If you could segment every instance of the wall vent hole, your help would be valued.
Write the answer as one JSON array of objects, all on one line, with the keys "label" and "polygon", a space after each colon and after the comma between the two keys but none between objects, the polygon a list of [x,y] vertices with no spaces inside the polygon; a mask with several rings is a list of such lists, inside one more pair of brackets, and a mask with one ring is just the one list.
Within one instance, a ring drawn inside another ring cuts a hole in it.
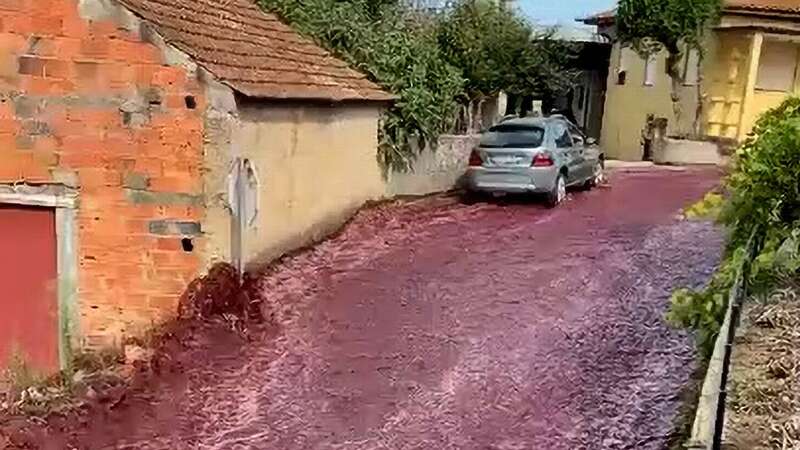
[{"label": "wall vent hole", "polygon": [[192,252],[194,249],[194,244],[191,238],[182,238],[181,243],[182,247],[185,252]]},{"label": "wall vent hole", "polygon": [[185,103],[187,108],[191,110],[193,110],[197,108],[197,102],[195,97],[193,96],[186,96],[185,99]]}]

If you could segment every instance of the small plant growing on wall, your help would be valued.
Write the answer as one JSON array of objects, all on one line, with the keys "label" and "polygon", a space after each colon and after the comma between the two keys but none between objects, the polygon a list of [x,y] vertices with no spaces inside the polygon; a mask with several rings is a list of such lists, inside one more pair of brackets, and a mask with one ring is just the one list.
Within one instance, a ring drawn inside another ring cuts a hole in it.
[{"label": "small plant growing on wall", "polygon": [[[620,0],[617,14],[618,36],[620,42],[630,46],[645,58],[664,50],[667,52],[667,72],[672,81],[671,97],[676,120],[679,121],[682,114],[679,93],[684,81],[681,63],[685,51],[695,50],[700,56],[697,62],[699,75],[704,53],[704,42],[707,30],[718,21],[722,8],[722,0]],[[702,114],[702,92],[699,79],[697,85],[698,107],[694,120],[694,133],[699,134],[699,120]]]}]

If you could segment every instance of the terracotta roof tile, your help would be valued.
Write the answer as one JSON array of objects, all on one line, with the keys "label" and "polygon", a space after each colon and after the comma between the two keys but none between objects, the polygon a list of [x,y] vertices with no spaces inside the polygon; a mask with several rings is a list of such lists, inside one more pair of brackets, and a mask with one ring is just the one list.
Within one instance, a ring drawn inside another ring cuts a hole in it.
[{"label": "terracotta roof tile", "polygon": [[616,15],[616,9],[612,9],[604,11],[589,16],[584,18],[577,19],[577,21],[586,23],[587,24],[599,24],[610,21],[614,22],[613,21]]},{"label": "terracotta roof tile", "polygon": [[800,0],[726,0],[726,8],[731,9],[785,13],[796,13],[800,12]]},{"label": "terracotta roof tile", "polygon": [[363,75],[281,22],[275,15],[264,12],[250,0],[119,0],[129,9],[154,26],[167,42],[183,51],[225,83],[246,96],[269,98],[294,99],[389,101],[395,98]]},{"label": "terracotta roof tile", "polygon": [[[725,10],[733,11],[771,12],[776,13],[786,13],[791,14],[800,13],[800,0],[724,0]],[[578,19],[578,21],[593,25],[611,22],[613,22],[616,15],[616,8],[598,13],[585,18]]]}]

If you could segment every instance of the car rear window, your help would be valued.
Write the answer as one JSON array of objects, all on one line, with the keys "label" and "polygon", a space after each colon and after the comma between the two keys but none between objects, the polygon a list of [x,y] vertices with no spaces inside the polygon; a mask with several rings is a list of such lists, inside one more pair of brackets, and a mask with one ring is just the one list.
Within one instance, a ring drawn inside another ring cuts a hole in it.
[{"label": "car rear window", "polygon": [[544,129],[538,126],[511,124],[501,124],[490,128],[481,138],[480,146],[489,148],[518,147],[538,147],[542,145],[544,138]]}]

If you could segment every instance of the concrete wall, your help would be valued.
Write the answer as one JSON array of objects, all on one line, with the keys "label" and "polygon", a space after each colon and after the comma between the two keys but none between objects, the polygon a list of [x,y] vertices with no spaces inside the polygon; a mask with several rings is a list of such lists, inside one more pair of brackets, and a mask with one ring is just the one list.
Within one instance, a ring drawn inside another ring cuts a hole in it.
[{"label": "concrete wall", "polygon": [[208,182],[209,209],[205,228],[209,242],[209,257],[213,259],[230,259],[231,231],[230,217],[224,198],[227,185],[224,179],[233,157],[247,158],[256,169],[260,183],[259,217],[244,235],[244,260],[249,267],[264,263],[289,251],[321,239],[337,229],[365,202],[384,198],[385,186],[377,156],[377,136],[380,105],[359,104],[315,105],[307,103],[275,103],[239,100],[238,109],[227,119],[219,120],[206,132],[220,144],[207,150],[207,167],[214,167],[214,173]]},{"label": "concrete wall", "polygon": [[[671,99],[671,79],[666,73],[666,51],[655,56],[656,66],[653,71],[654,77],[652,85],[645,85],[646,61],[631,49],[615,44],[612,50],[606,97],[601,144],[609,158],[627,160],[641,160],[643,155],[641,146],[642,132],[646,125],[647,115],[652,114],[656,117],[663,117],[669,119],[669,134],[684,134],[690,132],[696,109],[697,95],[696,86],[683,86],[680,91],[682,116],[676,120]],[[618,83],[618,75],[620,68],[620,60],[627,73],[626,82],[622,85]]]},{"label": "concrete wall", "polygon": [[748,110],[748,114],[743,119],[742,126],[745,131],[745,134],[751,131],[762,114],[782,104],[792,93],[786,92],[756,91],[753,97],[752,106]]},{"label": "concrete wall", "polygon": [[205,145],[203,161],[203,186],[206,207],[202,225],[205,238],[204,266],[209,267],[216,263],[231,261],[232,232],[231,211],[228,195],[228,175],[235,157],[241,156],[242,149],[233,142],[240,127],[238,108],[233,90],[208,76],[203,78],[207,101],[207,106],[204,116],[203,139]]},{"label": "concrete wall", "polygon": [[428,149],[420,153],[419,157],[414,162],[410,171],[402,173],[394,172],[388,175],[386,190],[387,196],[392,197],[402,195],[422,195],[453,190],[466,171],[471,150],[478,144],[479,136],[462,136],[446,135],[440,137],[437,149],[433,151]]},{"label": "concrete wall", "polygon": [[[19,0],[0,3],[0,184],[59,184],[73,187],[79,196],[76,211],[78,258],[78,315],[84,344],[108,344],[126,334],[136,333],[174,312],[182,289],[201,271],[199,253],[203,249],[198,220],[203,216],[201,174],[203,110],[206,101],[192,65],[174,64],[175,54],[128,12],[109,0]],[[183,251],[181,241],[184,236],[195,238],[195,252]],[[186,98],[191,97],[196,108],[189,108]]]},{"label": "concrete wall", "polygon": [[[712,82],[710,88],[710,107],[708,113],[708,135],[743,140],[752,129],[761,114],[781,104],[787,97],[800,91],[800,79],[797,75],[798,53],[800,46],[790,41],[784,43],[786,36],[770,35],[748,29],[727,29],[719,31],[718,59],[712,70]],[[779,90],[770,90],[769,81],[777,75],[787,79],[784,87]],[[788,55],[780,54],[770,54],[776,46],[780,50],[788,51]]]},{"label": "concrete wall", "polygon": [[246,231],[243,244],[245,267],[254,268],[295,249],[322,239],[340,228],[365,202],[404,195],[422,195],[453,190],[466,169],[470,152],[477,143],[477,136],[442,136],[437,151],[423,151],[409,172],[383,174],[377,158],[380,104],[322,104],[247,100],[236,96],[228,87],[205,79],[207,103],[204,132],[206,146],[204,163],[206,206],[203,228],[206,239],[205,266],[232,259],[235,234],[228,191],[228,174],[235,158],[246,158],[255,166],[259,180],[259,217]]},{"label": "concrete wall", "polygon": [[683,139],[674,139],[666,138],[665,141],[654,146],[654,163],[659,164],[688,165],[723,165],[724,161],[719,152],[718,145],[714,142]]},{"label": "concrete wall", "polygon": [[[778,21],[749,18],[745,23],[735,16],[724,16],[720,25],[708,39],[703,68],[704,112],[702,132],[712,137],[741,142],[752,129],[761,114],[783,102],[789,95],[800,92],[800,77],[796,76],[797,57],[769,56],[761,62],[762,53],[773,42],[781,42],[784,47],[799,46],[788,36],[754,31],[755,26],[797,34],[800,29],[796,25]],[[629,79],[625,85],[617,84],[620,49],[618,43],[613,50],[602,139],[603,144],[610,157],[633,160],[641,158],[639,147],[641,130],[648,113],[670,119],[669,135],[680,135],[690,131],[696,105],[696,86],[684,86],[681,90],[682,118],[676,122],[672,111],[670,97],[670,80],[664,71],[665,57],[659,54],[655,86],[643,86],[644,61],[629,50],[624,50]],[[785,74],[795,73],[794,86],[786,92],[759,87],[760,77],[769,81],[770,70],[785,78]]]},{"label": "concrete wall", "polygon": [[706,132],[711,136],[732,139],[737,139],[739,135],[739,126],[742,114],[742,104],[746,90],[750,41],[749,35],[739,31],[719,31],[716,51],[717,57],[714,65],[710,65],[706,76],[708,80],[708,106],[706,112]]}]

